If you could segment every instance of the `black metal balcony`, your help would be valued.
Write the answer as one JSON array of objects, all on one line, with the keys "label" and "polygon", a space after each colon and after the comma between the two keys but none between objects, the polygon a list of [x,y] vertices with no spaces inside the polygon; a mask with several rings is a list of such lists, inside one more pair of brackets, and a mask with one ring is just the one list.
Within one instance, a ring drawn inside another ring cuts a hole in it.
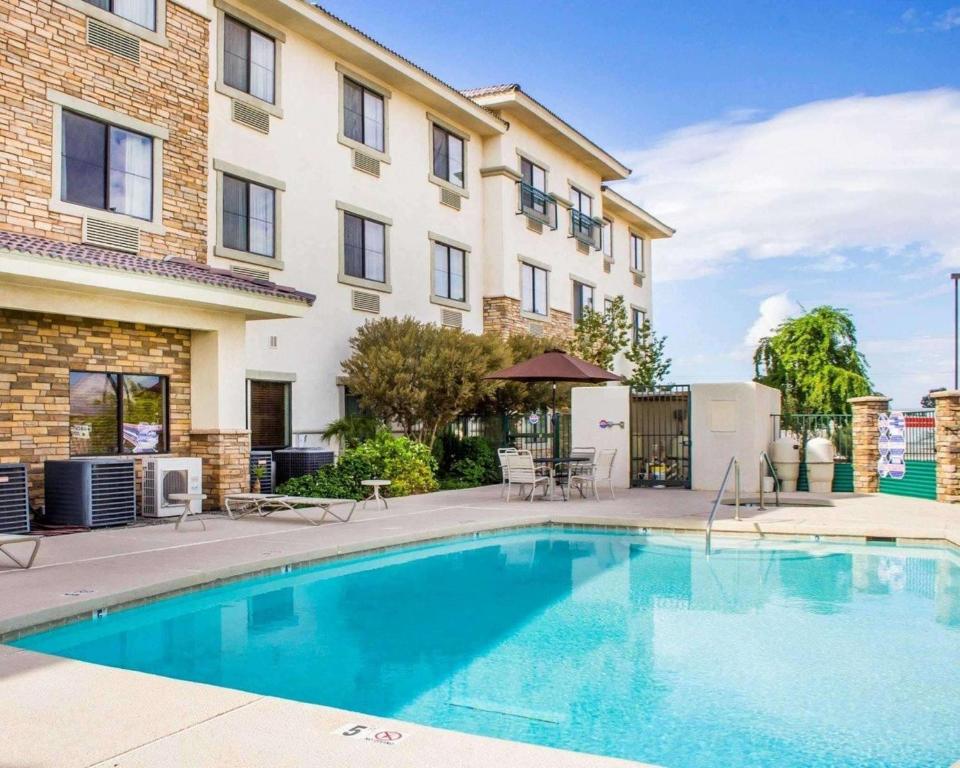
[{"label": "black metal balcony", "polygon": [[575,238],[591,246],[596,250],[600,250],[601,246],[601,234],[602,222],[575,209],[570,209],[570,236]]},{"label": "black metal balcony", "polygon": [[557,229],[557,221],[556,204],[553,197],[525,182],[521,181],[517,183],[518,191],[518,213],[540,222],[553,229]]}]

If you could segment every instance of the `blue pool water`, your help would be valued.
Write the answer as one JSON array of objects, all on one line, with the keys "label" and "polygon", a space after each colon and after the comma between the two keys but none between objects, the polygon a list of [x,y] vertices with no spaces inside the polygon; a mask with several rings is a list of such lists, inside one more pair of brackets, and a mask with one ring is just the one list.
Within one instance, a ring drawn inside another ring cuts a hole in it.
[{"label": "blue pool water", "polygon": [[727,766],[794,768],[943,767],[960,758],[960,558],[946,550],[869,545],[850,546],[717,540],[718,552],[706,559],[701,538],[538,529],[404,549],[246,581],[165,600],[25,638],[16,645],[61,656],[471,732],[682,768]]}]

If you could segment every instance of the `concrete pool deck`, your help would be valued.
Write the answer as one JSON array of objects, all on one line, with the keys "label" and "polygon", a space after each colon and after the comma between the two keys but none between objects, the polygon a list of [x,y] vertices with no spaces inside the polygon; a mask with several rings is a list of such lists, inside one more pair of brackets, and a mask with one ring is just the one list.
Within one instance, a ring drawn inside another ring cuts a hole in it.
[{"label": "concrete pool deck", "polygon": [[[83,663],[0,646],[0,697],[4,712],[0,765],[30,768],[77,766],[272,766],[492,766],[496,765],[621,766],[637,764],[458,733],[231,690]],[[222,517],[208,518],[205,532],[193,521],[176,533],[171,525],[151,525],[46,538],[33,570],[0,569],[0,636],[13,637],[22,629],[249,573],[359,551],[498,528],[553,523],[586,524],[703,531],[713,494],[673,490],[630,490],[613,501],[502,502],[497,486],[393,500],[389,510],[358,510],[352,522],[309,526],[292,514],[232,521]],[[890,496],[860,496],[832,495],[830,506],[790,506],[790,497],[780,508],[743,508],[741,521],[733,521],[733,507],[722,507],[715,526],[715,547],[723,533],[896,538],[960,545],[960,507]],[[405,738],[389,745],[341,735],[346,724],[367,724],[374,732],[401,731]]]}]

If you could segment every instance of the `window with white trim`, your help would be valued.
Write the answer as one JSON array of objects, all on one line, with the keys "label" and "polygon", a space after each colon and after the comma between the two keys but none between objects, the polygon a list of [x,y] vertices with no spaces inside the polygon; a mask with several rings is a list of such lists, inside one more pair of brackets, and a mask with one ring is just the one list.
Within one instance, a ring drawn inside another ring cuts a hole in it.
[{"label": "window with white trim", "polygon": [[147,29],[156,31],[157,23],[157,7],[156,0],[85,0],[87,3]]},{"label": "window with white trim", "polygon": [[630,247],[631,269],[641,273],[645,272],[644,265],[644,242],[645,238],[631,233],[630,238]]},{"label": "window with white trim", "polygon": [[548,312],[548,273],[545,269],[526,263],[521,263],[521,292],[522,296],[521,307],[522,311],[533,314],[546,316]]},{"label": "window with white trim", "polygon": [[466,255],[464,250],[436,241],[433,245],[434,269],[433,288],[435,296],[455,301],[466,301]]},{"label": "window with white trim", "polygon": [[583,318],[585,310],[594,310],[594,287],[577,281],[573,281],[574,295],[574,314],[574,321],[578,322]]},{"label": "window with white trim", "polygon": [[223,80],[224,84],[271,104],[275,102],[276,43],[274,39],[229,15],[223,15]]}]

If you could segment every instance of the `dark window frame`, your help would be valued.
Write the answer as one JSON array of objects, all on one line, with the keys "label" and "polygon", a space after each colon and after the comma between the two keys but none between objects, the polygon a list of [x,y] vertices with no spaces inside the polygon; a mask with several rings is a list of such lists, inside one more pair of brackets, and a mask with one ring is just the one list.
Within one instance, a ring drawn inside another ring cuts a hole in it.
[{"label": "dark window frame", "polygon": [[[278,450],[289,447],[292,443],[292,431],[293,391],[292,382],[286,381],[277,381],[265,379],[247,379],[246,394],[246,427],[251,430],[251,449],[256,450]],[[253,391],[253,385],[260,383],[276,385],[281,385],[284,391],[284,445],[273,445],[255,444],[252,426],[251,413]]]},{"label": "dark window frame", "polygon": [[[383,94],[367,86],[348,76],[343,76],[344,90],[349,85],[359,89],[361,94],[360,103],[361,110],[360,115],[360,126],[362,138],[358,139],[347,134],[346,111],[346,98],[343,99],[343,110],[344,136],[352,141],[358,142],[374,151],[384,153],[386,152],[386,136],[387,132],[386,121],[387,102]],[[380,147],[368,143],[366,133],[366,97],[367,93],[381,100],[383,120],[381,124]]]},{"label": "dark window frame", "polygon": [[573,315],[574,322],[579,322],[583,317],[583,312],[586,305],[583,300],[583,295],[584,289],[589,289],[591,300],[590,298],[589,308],[595,311],[595,287],[577,280],[573,280],[574,294],[574,310]]},{"label": "dark window frame", "polygon": [[643,310],[632,308],[633,341],[638,344],[640,340],[640,333],[643,323],[646,319],[646,312]]},{"label": "dark window frame", "polygon": [[[246,209],[246,248],[241,248],[227,243],[225,231],[223,235],[223,247],[267,258],[276,258],[277,250],[277,189],[264,184],[258,183],[234,174],[223,172],[224,183],[221,192],[220,209],[221,221],[225,220],[225,188],[227,179],[243,184],[245,189]],[[271,192],[271,208],[273,232],[271,253],[267,254],[256,251],[250,250],[251,192],[252,185]]]},{"label": "dark window frame", "polygon": [[[547,170],[543,167],[525,157],[521,156],[520,161],[522,183],[541,193],[545,196],[547,183]],[[545,200],[533,194],[529,194],[527,199],[523,199],[523,207],[541,216],[547,216],[547,205]],[[543,187],[538,187],[535,182],[535,178],[534,169],[541,171],[543,175]],[[529,168],[529,174],[526,172]]]},{"label": "dark window frame", "polygon": [[[222,78],[224,85],[246,94],[267,104],[277,106],[277,60],[278,42],[276,38],[226,12],[224,17],[224,25],[231,22],[246,29],[247,42],[246,71],[246,87],[229,82],[227,70],[225,64]],[[273,80],[272,96],[269,100],[251,92],[253,59],[252,52],[252,37],[253,33],[270,40],[273,46],[273,62],[271,72]],[[226,46],[226,38],[224,33],[222,54],[225,61],[227,53]]]},{"label": "dark window frame", "polygon": [[142,28],[155,32],[157,31],[159,11],[157,0],[151,0],[153,8],[154,27],[149,27],[141,24],[127,17],[120,14],[115,11],[115,0],[103,0],[103,3],[92,0],[84,0],[89,4],[108,12],[123,20]]},{"label": "dark window frame", "polygon": [[[344,210],[342,227],[343,247],[343,273],[348,277],[383,284],[388,284],[387,261],[387,226],[384,222]],[[366,221],[380,226],[383,230],[383,251],[380,255],[383,261],[383,279],[372,278],[367,276]],[[346,221],[351,217],[361,221],[360,234],[360,257],[361,275],[353,275],[348,270],[346,250],[347,246],[346,239]]]},{"label": "dark window frame", "polygon": [[630,249],[631,269],[639,273],[645,273],[645,262],[644,245],[646,238],[631,232],[630,237]]},{"label": "dark window frame", "polygon": [[[461,135],[434,122],[432,126],[432,159],[431,164],[433,176],[459,189],[465,190],[467,173],[466,164],[466,139]],[[451,136],[460,142],[460,166],[463,177],[460,184],[451,177],[452,174],[449,161],[449,140]],[[438,173],[437,164],[438,157],[437,148],[437,135],[439,131],[445,138],[443,155],[446,165],[446,174]]]},{"label": "dark window frame", "polygon": [[[527,262],[521,262],[521,310],[529,314],[533,314],[539,317],[547,317],[549,314],[549,270]],[[524,309],[523,304],[524,298],[522,288],[523,276],[528,268],[530,270],[531,288],[530,293],[532,304],[532,309]],[[545,294],[543,298],[545,311],[542,313],[536,311],[537,303],[537,271],[543,272],[545,276],[544,283]]]},{"label": "dark window frame", "polygon": [[[71,447],[70,453],[71,457],[98,456],[127,456],[160,455],[169,453],[171,441],[170,428],[170,377],[166,375],[144,372],[90,371],[70,368],[69,374],[91,374],[115,377],[116,391],[116,410],[117,426],[115,451],[110,453],[86,454],[74,454]],[[159,379],[162,385],[162,438],[156,450],[139,452],[125,451],[123,441],[124,408],[123,381],[124,377],[151,377]]]},{"label": "dark window frame", "polygon": [[[434,264],[434,296],[452,301],[465,302],[468,290],[467,285],[467,253],[464,249],[438,241],[434,241],[434,259],[436,259],[436,249],[440,248],[444,250],[446,261],[446,294],[439,292],[435,281],[436,275],[436,264]],[[452,296],[452,272],[450,264],[452,250],[458,252],[461,258],[462,274],[462,296],[458,297]]]},{"label": "dark window frame", "polygon": [[[94,210],[98,210],[150,222],[154,222],[155,192],[156,137],[118,125],[105,120],[99,119],[75,110],[63,109],[61,119],[60,159],[62,170],[60,181],[60,201]],[[69,187],[65,163],[67,147],[66,120],[68,115],[99,124],[105,128],[103,152],[104,198],[102,207],[92,206],[87,203],[68,199],[66,195]],[[120,211],[110,205],[111,185],[110,181],[111,163],[111,133],[115,130],[148,139],[150,143],[149,216],[143,217]]]}]

